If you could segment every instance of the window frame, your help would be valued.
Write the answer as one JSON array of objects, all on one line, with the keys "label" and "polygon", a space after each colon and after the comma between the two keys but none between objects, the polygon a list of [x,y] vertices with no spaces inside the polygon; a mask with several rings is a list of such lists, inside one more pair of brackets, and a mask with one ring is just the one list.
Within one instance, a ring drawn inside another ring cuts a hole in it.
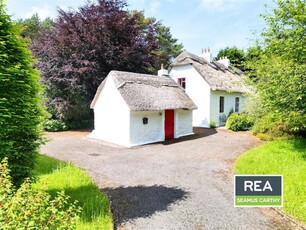
[{"label": "window frame", "polygon": [[219,99],[219,113],[224,113],[224,105],[225,97],[224,96],[220,96]]},{"label": "window frame", "polygon": [[178,78],[178,84],[184,89],[186,89],[186,78],[184,77],[180,78]]},{"label": "window frame", "polygon": [[240,107],[240,97],[235,97],[234,111],[235,113],[239,113]]}]

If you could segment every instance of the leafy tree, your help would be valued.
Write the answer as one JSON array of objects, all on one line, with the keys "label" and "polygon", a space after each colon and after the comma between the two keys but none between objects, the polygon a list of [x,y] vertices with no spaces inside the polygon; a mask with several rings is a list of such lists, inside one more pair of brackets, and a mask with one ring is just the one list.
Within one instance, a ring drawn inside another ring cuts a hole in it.
[{"label": "leafy tree", "polygon": [[[160,23],[153,19],[148,19],[144,22],[144,17],[142,12],[130,12],[126,10],[126,3],[122,0],[99,0],[97,4],[88,3],[77,11],[73,12],[60,10],[58,19],[53,24],[52,28],[39,36],[33,43],[31,48],[40,61],[38,67],[42,72],[42,81],[47,85],[46,94],[48,99],[47,103],[50,111],[56,119],[60,119],[69,124],[80,124],[80,122],[91,118],[89,106],[98,86],[104,79],[111,70],[117,70],[130,71],[142,73],[155,72],[156,65],[159,64],[159,49],[173,45],[177,40],[171,38],[169,30],[160,26]],[[166,37],[172,39],[168,43],[164,41]],[[163,62],[167,57],[165,55]]]},{"label": "leafy tree", "polygon": [[21,33],[22,36],[26,38],[29,38],[30,40],[31,41],[39,36],[39,33],[49,29],[53,26],[52,25],[53,21],[49,17],[42,21],[39,17],[37,13],[34,14],[30,17],[32,18],[24,19],[25,20],[22,19],[18,20],[18,23],[23,29]]},{"label": "leafy tree", "polygon": [[246,50],[245,54],[244,71],[247,76],[254,82],[258,81],[257,80],[257,76],[255,74],[256,70],[254,68],[254,64],[260,58],[263,53],[263,49],[257,43],[257,45],[250,47]]},{"label": "leafy tree", "polygon": [[157,57],[158,57],[158,61],[155,66],[155,71],[160,68],[161,64],[163,64],[167,67],[172,62],[174,58],[180,54],[183,50],[183,46],[181,43],[177,43],[178,41],[177,39],[172,37],[170,30],[170,28],[163,25],[159,25],[157,28],[158,49],[156,53]]},{"label": "leafy tree", "polygon": [[244,65],[245,59],[245,55],[243,50],[238,48],[234,46],[235,47],[227,47],[223,49],[220,50],[217,55],[216,58],[218,60],[222,57],[226,57],[231,60],[230,61],[231,65],[238,68],[243,71],[244,71],[245,67]]},{"label": "leafy tree", "polygon": [[257,112],[258,118],[254,128],[259,132],[265,132],[280,136],[284,134],[294,135],[299,134],[305,134],[306,128],[306,41],[305,37],[306,31],[306,2],[303,0],[276,0],[277,6],[269,13],[262,15],[267,25],[261,34],[263,39],[261,45],[263,50],[256,61],[254,60],[249,64],[253,66],[253,74],[258,77],[254,87],[257,94],[256,99],[260,102],[260,106]]},{"label": "leafy tree", "polygon": [[178,43],[178,39],[172,37],[172,35],[169,27],[163,25],[159,22],[158,22],[156,18],[152,17],[146,18],[143,11],[135,11],[135,10],[130,13],[133,14],[138,14],[140,15],[138,24],[143,25],[150,26],[151,24],[155,24],[157,25],[156,30],[156,34],[155,36],[157,44],[157,48],[154,52],[154,55],[158,56],[157,57],[157,61],[151,69],[148,69],[148,72],[156,74],[156,70],[160,69],[161,65],[168,66],[174,58],[178,56],[182,51],[183,53],[183,45],[180,43]]},{"label": "leafy tree", "polygon": [[9,162],[14,184],[20,184],[24,178],[29,177],[35,162],[37,150],[39,146],[39,142],[41,135],[39,125],[42,120],[43,111],[41,105],[41,89],[39,81],[38,71],[33,68],[34,60],[30,52],[27,48],[27,43],[19,36],[20,28],[13,23],[10,17],[6,14],[4,2],[0,0],[0,128],[0,159],[7,157]]}]

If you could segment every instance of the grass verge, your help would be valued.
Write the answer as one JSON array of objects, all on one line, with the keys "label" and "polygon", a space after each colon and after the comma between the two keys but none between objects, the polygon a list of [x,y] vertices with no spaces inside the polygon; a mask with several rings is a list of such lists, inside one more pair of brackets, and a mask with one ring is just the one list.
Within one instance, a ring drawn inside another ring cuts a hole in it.
[{"label": "grass verge", "polygon": [[39,155],[37,165],[34,172],[37,177],[39,178],[35,186],[44,186],[48,192],[54,197],[58,191],[64,190],[66,195],[70,196],[72,200],[77,200],[79,206],[81,206],[83,210],[81,214],[81,217],[77,224],[77,229],[97,229],[108,230],[113,228],[112,219],[109,202],[106,196],[102,193],[99,190],[93,182],[87,175],[87,174],[75,166],[71,164],[48,157],[43,155]]},{"label": "grass verge", "polygon": [[293,140],[287,140],[271,142],[257,148],[251,150],[240,156],[236,162],[235,168],[236,174],[282,174],[284,183],[284,202],[283,211],[296,219],[306,223],[306,139],[297,139]]}]

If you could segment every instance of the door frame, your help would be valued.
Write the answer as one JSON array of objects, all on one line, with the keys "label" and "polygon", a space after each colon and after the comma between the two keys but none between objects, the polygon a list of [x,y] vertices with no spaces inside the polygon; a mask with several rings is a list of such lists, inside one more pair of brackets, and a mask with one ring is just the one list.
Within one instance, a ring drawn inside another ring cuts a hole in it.
[{"label": "door frame", "polygon": [[165,110],[164,127],[165,139],[173,139],[174,137],[174,130],[175,114],[175,110],[171,109],[173,110],[169,109],[171,110]]}]

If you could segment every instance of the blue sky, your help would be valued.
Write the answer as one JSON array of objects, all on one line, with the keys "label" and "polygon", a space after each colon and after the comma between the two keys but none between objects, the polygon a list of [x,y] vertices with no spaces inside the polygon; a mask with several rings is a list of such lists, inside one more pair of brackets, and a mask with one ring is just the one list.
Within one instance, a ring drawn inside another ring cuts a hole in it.
[{"label": "blue sky", "polygon": [[[187,51],[195,54],[199,54],[201,48],[210,48],[215,57],[220,48],[236,46],[240,48],[245,48],[253,43],[249,40],[255,37],[253,33],[262,29],[264,23],[259,15],[265,12],[265,4],[272,6],[273,0],[177,0],[127,0],[130,9],[144,10],[146,16],[153,16],[159,20],[165,25],[171,28],[172,35],[182,43]],[[56,17],[58,8],[67,9],[71,8],[76,9],[80,6],[85,4],[86,0],[8,0],[7,5],[8,12],[15,18],[29,18],[34,12],[38,13],[41,18],[50,17]]]}]

